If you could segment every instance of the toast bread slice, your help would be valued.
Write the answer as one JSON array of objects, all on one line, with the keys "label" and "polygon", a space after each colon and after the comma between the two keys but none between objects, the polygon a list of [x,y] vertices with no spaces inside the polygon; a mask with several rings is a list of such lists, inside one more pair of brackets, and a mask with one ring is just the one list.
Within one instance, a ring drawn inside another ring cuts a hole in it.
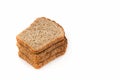
[{"label": "toast bread slice", "polygon": [[64,39],[65,33],[62,27],[57,23],[56,22],[44,17],[40,17],[42,18],[37,18],[31,25],[19,34],[16,36],[16,38],[18,42],[23,44],[23,45],[28,47],[31,51],[32,52],[42,52],[40,51],[44,50],[49,47],[55,43]]}]

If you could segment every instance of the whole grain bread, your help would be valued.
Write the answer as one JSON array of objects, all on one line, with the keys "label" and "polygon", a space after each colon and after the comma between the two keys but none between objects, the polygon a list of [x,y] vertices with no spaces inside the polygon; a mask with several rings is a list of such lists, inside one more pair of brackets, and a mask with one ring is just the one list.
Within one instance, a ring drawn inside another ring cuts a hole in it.
[{"label": "whole grain bread", "polygon": [[19,34],[18,34],[16,38],[18,42],[23,44],[23,45],[28,47],[31,51],[32,52],[40,52],[44,50],[49,47],[55,43],[57,43],[59,41],[63,40],[65,35],[63,28],[58,24],[54,21],[51,20],[44,17],[40,17],[42,18],[37,18],[31,25]]}]

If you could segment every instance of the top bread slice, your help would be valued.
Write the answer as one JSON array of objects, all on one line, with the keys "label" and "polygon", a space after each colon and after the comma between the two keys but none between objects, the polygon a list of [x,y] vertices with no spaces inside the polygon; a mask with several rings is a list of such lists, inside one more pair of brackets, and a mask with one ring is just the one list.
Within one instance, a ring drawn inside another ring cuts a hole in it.
[{"label": "top bread slice", "polygon": [[40,51],[44,50],[55,43],[57,43],[59,41],[63,40],[65,35],[63,28],[58,24],[54,21],[51,20],[44,17],[40,17],[42,18],[37,18],[31,25],[19,34],[16,36],[17,41],[25,46],[26,46],[33,52],[42,52]]}]

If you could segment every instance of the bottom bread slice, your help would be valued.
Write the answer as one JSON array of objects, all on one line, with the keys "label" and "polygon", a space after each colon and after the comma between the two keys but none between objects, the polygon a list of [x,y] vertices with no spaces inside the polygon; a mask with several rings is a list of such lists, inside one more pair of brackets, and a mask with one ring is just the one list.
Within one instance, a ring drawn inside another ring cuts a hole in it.
[{"label": "bottom bread slice", "polygon": [[[19,53],[18,53],[21,58],[28,62],[29,64],[31,64],[34,68],[39,68],[42,67],[44,65],[55,59],[56,58],[64,54],[66,50],[67,44],[65,44],[51,51],[51,52],[47,53],[45,56],[43,56],[44,59],[42,61],[41,60],[34,61],[32,58],[29,58],[29,56],[25,54],[22,51],[19,51]],[[37,56],[37,53],[36,56]],[[38,56],[39,57],[39,56]],[[36,58],[37,58],[37,57]]]}]

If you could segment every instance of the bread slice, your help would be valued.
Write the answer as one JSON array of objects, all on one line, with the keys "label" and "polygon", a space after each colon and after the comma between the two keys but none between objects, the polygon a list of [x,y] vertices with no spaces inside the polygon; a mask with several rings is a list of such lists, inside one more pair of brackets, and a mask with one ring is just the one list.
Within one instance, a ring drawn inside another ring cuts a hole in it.
[{"label": "bread slice", "polygon": [[59,41],[63,40],[65,35],[63,28],[58,24],[54,21],[51,20],[44,17],[40,17],[42,18],[37,18],[29,27],[16,36],[16,38],[18,42],[23,44],[23,45],[28,47],[31,51],[32,52],[40,52],[44,50],[49,47],[55,43],[57,43]]},{"label": "bread slice", "polygon": [[[57,50],[57,51],[60,51],[66,49],[66,46],[67,46],[67,40],[65,39],[64,41],[58,43],[53,45],[53,46],[51,46],[51,47],[41,52],[37,53],[37,54],[34,54],[28,51],[27,51],[27,49],[26,49],[22,46],[18,44],[17,44],[20,52],[24,53],[26,56],[28,56],[31,60],[33,60],[34,62],[42,61],[47,58],[49,55],[54,55],[56,52],[55,52]],[[52,52],[52,53],[51,52]],[[50,53],[51,53],[51,54]]]},{"label": "bread slice", "polygon": [[[42,61],[38,60],[40,61],[35,61],[29,57],[30,56],[23,53],[20,51],[19,52],[19,56],[30,64],[35,68],[37,69],[43,66],[56,58],[64,54],[66,50],[67,44],[66,44],[62,46],[54,50],[53,50],[46,55],[42,57],[44,57],[44,59]],[[37,57],[37,54],[36,55]]]}]

